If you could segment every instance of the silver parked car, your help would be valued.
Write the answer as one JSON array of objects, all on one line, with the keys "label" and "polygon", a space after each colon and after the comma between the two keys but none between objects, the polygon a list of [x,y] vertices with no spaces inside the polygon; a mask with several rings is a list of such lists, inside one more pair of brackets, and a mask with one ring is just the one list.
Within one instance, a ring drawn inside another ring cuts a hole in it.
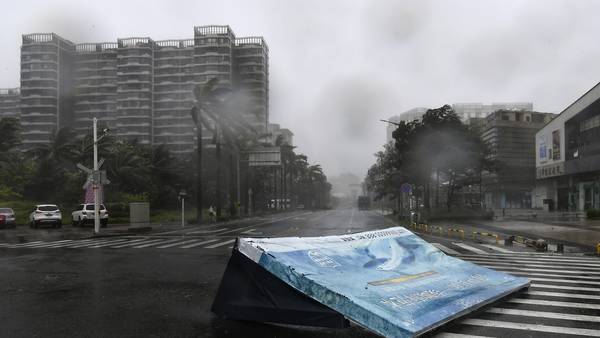
[{"label": "silver parked car", "polygon": [[16,226],[16,220],[14,211],[10,208],[0,208],[0,227],[13,228]]},{"label": "silver parked car", "polygon": [[35,206],[33,212],[30,213],[29,219],[30,223],[30,227],[34,228],[38,228],[41,224],[49,224],[56,228],[60,228],[62,225],[62,215],[60,210],[57,205],[51,204],[42,204]]}]

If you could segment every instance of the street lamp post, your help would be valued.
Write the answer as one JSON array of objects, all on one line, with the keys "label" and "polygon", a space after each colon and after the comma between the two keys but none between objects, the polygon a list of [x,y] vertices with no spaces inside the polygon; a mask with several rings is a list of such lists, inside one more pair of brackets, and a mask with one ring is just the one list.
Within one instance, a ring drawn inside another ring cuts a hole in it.
[{"label": "street lamp post", "polygon": [[185,191],[186,190],[181,190],[179,194],[179,197],[181,201],[181,223],[182,227],[185,227],[185,198],[187,194]]},{"label": "street lamp post", "polygon": [[98,163],[98,153],[97,144],[98,140],[97,133],[97,118],[93,117],[93,155],[94,159],[93,168],[93,179],[94,203],[94,233],[98,235],[100,227],[99,212],[99,178]]}]

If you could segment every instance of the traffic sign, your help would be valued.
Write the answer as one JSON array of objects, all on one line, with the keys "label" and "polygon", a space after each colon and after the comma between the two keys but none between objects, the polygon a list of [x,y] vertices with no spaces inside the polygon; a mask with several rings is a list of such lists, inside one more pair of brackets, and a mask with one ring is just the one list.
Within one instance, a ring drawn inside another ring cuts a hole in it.
[{"label": "traffic sign", "polygon": [[411,184],[407,183],[403,183],[400,188],[400,191],[404,193],[410,193],[412,192],[412,188]]}]

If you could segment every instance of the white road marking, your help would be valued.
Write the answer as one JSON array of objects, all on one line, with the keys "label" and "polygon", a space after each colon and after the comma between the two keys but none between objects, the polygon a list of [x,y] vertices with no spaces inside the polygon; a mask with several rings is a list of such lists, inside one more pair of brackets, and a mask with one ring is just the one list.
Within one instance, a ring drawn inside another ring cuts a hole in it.
[{"label": "white road marking", "polygon": [[25,246],[21,246],[23,247],[34,248],[47,246],[52,245],[56,245],[62,243],[73,242],[73,240],[61,240],[61,241],[43,242],[35,244]]},{"label": "white road marking", "polygon": [[430,243],[434,246],[440,250],[447,254],[454,255],[456,255],[460,253],[443,245],[439,243]]},{"label": "white road marking", "polygon": [[504,264],[509,263],[513,266],[515,262],[522,263],[533,263],[548,264],[552,264],[552,266],[556,266],[556,264],[566,264],[570,267],[583,267],[581,268],[590,267],[600,267],[600,261],[596,263],[582,263],[559,260],[550,261],[544,260],[522,258],[506,259],[498,259],[487,257],[478,256],[476,257],[467,257],[469,258],[460,257],[465,260],[483,260],[492,262],[500,264]]},{"label": "white road marking", "polygon": [[[536,288],[546,288],[551,289],[566,290],[583,291],[587,291],[600,292],[600,288],[585,287],[565,286],[556,285],[550,284],[537,283],[533,283],[532,282],[531,287]],[[537,280],[535,279],[529,278],[532,280]]]},{"label": "white road marking", "polygon": [[213,234],[218,233],[224,231],[226,231],[230,228],[218,228],[220,229],[208,230],[200,230],[188,232],[185,234]]},{"label": "white road marking", "polygon": [[119,240],[116,240],[108,242],[101,243],[101,244],[96,243],[90,244],[92,245],[87,248],[98,248],[110,246],[116,244],[121,244],[129,241],[131,239],[123,239]]},{"label": "white road marking", "polygon": [[[522,276],[531,276],[552,277],[558,277],[563,278],[566,276],[562,275],[555,274],[541,273],[529,273],[510,271],[509,272],[510,268],[507,268],[503,269],[496,269],[496,271],[504,272],[510,274]],[[584,276],[577,276],[577,279],[583,279],[598,280],[598,278],[596,277]],[[585,283],[585,281],[581,281],[579,282]]]},{"label": "white road marking", "polygon": [[227,240],[229,241],[222,242],[205,247],[208,249],[212,249],[226,245],[230,244],[235,242],[235,239],[231,239],[233,240]]},{"label": "white road marking", "polygon": [[534,331],[554,333],[569,335],[577,335],[599,337],[600,335],[600,330],[586,329],[566,327],[552,326],[535,324],[521,323],[499,321],[478,319],[466,319],[461,321],[462,324],[490,327],[511,329],[518,330]]},{"label": "white road marking", "polygon": [[482,254],[486,254],[488,253],[484,251],[474,247],[468,245],[463,243],[457,242],[451,242],[455,245],[462,248],[475,253]]},{"label": "white road marking", "polygon": [[489,248],[489,249],[503,253],[512,253],[513,251],[502,248],[491,244],[479,244],[482,246]]},{"label": "white road marking", "polygon": [[600,295],[579,294],[573,293],[561,293],[557,292],[535,291],[527,291],[526,293],[531,295],[546,296],[550,297],[567,298],[588,299],[600,300]]},{"label": "white road marking", "polygon": [[79,248],[84,247],[90,245],[96,244],[107,243],[114,240],[114,239],[110,238],[112,239],[98,239],[92,240],[88,242],[84,242],[80,241],[79,243],[75,243],[64,247],[67,248]]},{"label": "white road marking", "polygon": [[351,216],[348,224],[348,228],[351,228],[353,224],[353,220],[355,212],[355,208],[353,206]]},{"label": "white road marking", "polygon": [[[481,262],[483,263],[478,263],[478,265],[494,269],[507,269],[512,270],[525,271],[552,272],[556,273],[557,272],[564,274],[569,274],[578,275],[582,274],[595,275],[600,275],[600,272],[595,272],[576,270],[570,270],[562,269],[558,270],[552,269],[527,268],[522,268],[508,267],[504,265],[499,266],[497,265],[490,265],[489,263]],[[570,276],[563,275],[563,277],[568,277]],[[477,263],[476,261],[472,263]]]},{"label": "white road marking", "polygon": [[120,248],[132,245],[133,244],[143,244],[141,243],[149,240],[149,238],[144,238],[142,239],[132,240],[127,243],[122,245],[110,246],[110,248]]},{"label": "white road marking", "polygon": [[492,338],[488,336],[471,335],[454,333],[444,332],[442,333],[440,333],[433,336],[435,338]]},{"label": "white road marking", "polygon": [[522,316],[541,318],[557,319],[579,321],[596,322],[600,322],[600,316],[580,315],[568,314],[551,312],[539,311],[524,310],[516,309],[496,308],[492,308],[485,311],[491,313],[500,314]]},{"label": "white road marking", "polygon": [[242,234],[251,235],[260,235],[263,233],[261,232],[255,232],[256,229],[249,229],[249,230],[242,232]]},{"label": "white road marking", "polygon": [[90,243],[97,240],[93,239],[88,239],[86,240],[80,240],[69,242],[57,244],[51,246],[47,246],[47,247],[58,248],[64,248],[84,243]]},{"label": "white road marking", "polygon": [[218,241],[220,239],[210,239],[212,240],[207,240],[196,243],[183,246],[179,247],[185,249],[186,249],[195,247]]},{"label": "white road marking", "polygon": [[157,246],[156,248],[162,249],[164,248],[168,248],[180,245],[197,242],[197,241],[201,241],[202,239],[181,240],[181,238],[179,242],[178,242],[166,245]]},{"label": "white road marking", "polygon": [[45,242],[39,241],[33,241],[35,242],[21,243],[12,244],[6,243],[6,245],[10,245],[15,248],[24,247],[28,247],[26,246],[33,245],[42,243],[46,243]]},{"label": "white road marking", "polygon": [[180,242],[181,240],[181,238],[177,238],[179,239],[162,239],[162,242],[156,243],[149,243],[136,246],[132,247],[135,248],[145,248],[151,246],[157,245],[161,245],[174,242]]},{"label": "white road marking", "polygon": [[[600,271],[600,267],[588,267],[568,265],[554,264],[550,265],[542,264],[532,264],[521,262],[523,264],[519,264],[520,267],[524,267],[547,268],[551,268],[562,269],[559,271],[563,271],[563,269],[567,269],[574,268],[592,271]],[[491,260],[483,257],[481,258],[471,258],[467,260],[474,262],[482,262],[487,264],[502,265],[514,266],[517,261],[513,262],[506,261],[500,262],[495,260]]]},{"label": "white road marking", "polygon": [[[159,239],[148,239],[145,241],[140,242],[136,243],[128,243],[121,245],[116,246],[119,247],[121,248],[124,247],[132,247],[137,248],[138,245],[142,245],[164,241],[163,237]],[[112,248],[116,248],[115,246],[111,246]]]},{"label": "white road marking", "polygon": [[600,304],[594,304],[573,302],[553,301],[533,299],[511,298],[505,301],[508,301],[506,302],[525,304],[538,305],[549,306],[564,307],[580,309],[582,308],[589,309],[600,310]]}]

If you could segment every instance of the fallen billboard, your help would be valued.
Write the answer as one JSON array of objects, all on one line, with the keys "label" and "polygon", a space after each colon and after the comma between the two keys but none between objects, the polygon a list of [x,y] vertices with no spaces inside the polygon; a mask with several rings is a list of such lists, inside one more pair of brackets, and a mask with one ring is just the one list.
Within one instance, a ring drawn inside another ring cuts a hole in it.
[{"label": "fallen billboard", "polygon": [[[410,337],[419,335],[529,285],[529,279],[516,277],[472,264],[446,255],[405,228],[397,227],[387,229],[337,236],[302,238],[239,238],[231,260],[251,262],[260,268],[254,278],[263,272],[283,282],[291,289],[290,294],[301,302],[303,297],[319,303],[323,307],[310,312],[328,316],[328,323],[338,323],[340,319],[335,317],[336,312],[379,334],[389,337]],[[228,300],[223,286],[229,279],[226,272],[213,307],[216,313],[227,313],[226,308],[231,305],[231,293]],[[282,301],[265,289],[264,283],[255,281],[253,289],[262,294],[260,302],[282,307]],[[260,316],[260,308],[253,308],[247,320],[270,319]],[[302,309],[295,309],[280,312],[278,317],[302,313]],[[236,278],[238,287],[247,282],[244,278]],[[277,318],[271,321],[286,322],[295,321]],[[244,319],[244,314],[238,312],[235,319]],[[244,309],[243,303],[238,309]]]}]

